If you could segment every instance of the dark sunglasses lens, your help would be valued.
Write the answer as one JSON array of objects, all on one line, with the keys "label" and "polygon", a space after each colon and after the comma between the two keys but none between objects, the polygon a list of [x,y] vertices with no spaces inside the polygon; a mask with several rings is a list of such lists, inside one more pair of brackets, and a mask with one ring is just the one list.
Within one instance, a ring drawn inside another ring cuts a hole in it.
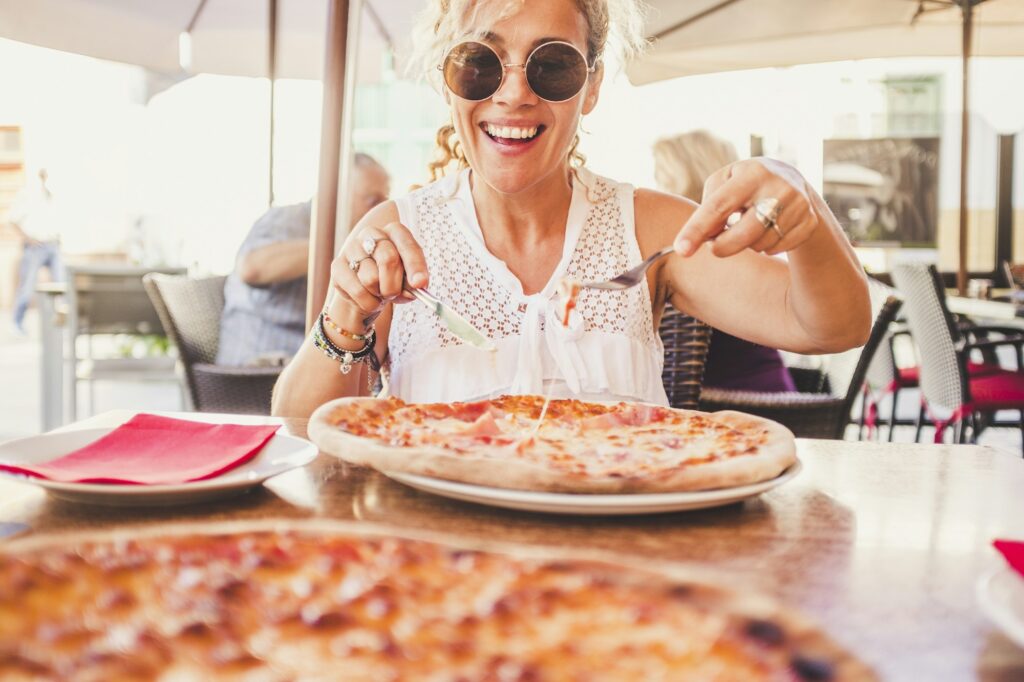
[{"label": "dark sunglasses lens", "polygon": [[585,59],[579,52],[567,44],[551,43],[540,47],[531,55],[526,68],[526,74],[529,85],[538,96],[549,101],[563,101],[571,98],[581,91],[586,81],[588,69]]},{"label": "dark sunglasses lens", "polygon": [[481,43],[467,42],[458,45],[451,50],[445,60],[443,67],[445,83],[452,92],[460,98],[476,101],[486,99],[495,93],[500,86],[502,78],[502,66],[500,60],[493,50]]}]

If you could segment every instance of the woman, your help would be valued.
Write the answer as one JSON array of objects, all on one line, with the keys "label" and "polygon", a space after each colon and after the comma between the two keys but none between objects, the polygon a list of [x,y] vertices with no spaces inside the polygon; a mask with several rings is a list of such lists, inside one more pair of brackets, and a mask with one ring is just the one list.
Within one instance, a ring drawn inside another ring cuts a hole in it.
[{"label": "woman", "polygon": [[[870,324],[866,283],[856,258],[827,206],[792,167],[770,160],[741,161],[711,175],[701,207],[685,199],[602,179],[575,165],[576,134],[581,118],[596,107],[603,75],[602,56],[610,30],[618,30],[624,46],[640,46],[636,6],[620,0],[527,0],[516,2],[436,0],[425,15],[429,43],[422,50],[430,70],[441,69],[454,135],[443,129],[440,137],[464,168],[407,196],[378,206],[359,222],[332,265],[332,288],[322,321],[280,378],[274,397],[274,414],[303,417],[331,397],[366,393],[368,365],[390,360],[392,394],[411,401],[465,400],[512,392],[667,402],[660,382],[662,350],[656,331],[665,301],[717,327],[770,346],[801,352],[834,352],[864,343]],[[596,279],[608,278],[671,243],[677,251],[648,271],[647,285],[620,292],[582,291],[574,318],[566,329],[557,323],[553,298],[561,278]],[[499,350],[491,354],[462,344],[402,290],[405,286],[426,287],[494,339]],[[744,211],[740,220],[723,231],[735,211]],[[767,255],[788,252],[788,263]]]},{"label": "woman", "polygon": [[[797,389],[777,350],[741,339],[720,330],[715,330],[710,342],[703,380],[704,386],[738,390],[749,390],[761,392],[785,392]],[[717,170],[737,161],[738,155],[731,144],[702,129],[659,140],[654,144],[655,178],[660,189],[699,202],[702,197],[705,179]]]}]

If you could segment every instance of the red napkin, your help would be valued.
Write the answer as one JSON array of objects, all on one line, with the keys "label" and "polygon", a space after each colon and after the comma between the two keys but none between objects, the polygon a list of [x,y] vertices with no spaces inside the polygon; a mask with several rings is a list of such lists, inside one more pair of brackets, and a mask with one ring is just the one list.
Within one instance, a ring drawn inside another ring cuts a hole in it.
[{"label": "red napkin", "polygon": [[214,424],[169,418],[147,414],[139,414],[97,441],[61,457],[39,465],[23,467],[0,463],[0,469],[63,482],[135,484],[175,484],[211,478],[240,465],[254,457],[278,429],[279,425],[258,425]]},{"label": "red napkin", "polygon": [[1001,540],[996,540],[992,543],[998,551],[1003,555],[1011,567],[1018,573],[1024,576],[1024,542],[1019,541]]}]

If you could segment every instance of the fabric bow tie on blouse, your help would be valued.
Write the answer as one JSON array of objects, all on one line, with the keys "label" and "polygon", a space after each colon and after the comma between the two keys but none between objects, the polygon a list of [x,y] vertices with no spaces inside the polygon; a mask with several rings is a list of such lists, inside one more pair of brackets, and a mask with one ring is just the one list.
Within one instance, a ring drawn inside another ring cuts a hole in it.
[{"label": "fabric bow tie on blouse", "polygon": [[1009,565],[1020,575],[1024,578],[1024,542],[1020,541],[1002,540],[995,540],[993,543],[994,547],[1003,555]]},{"label": "fabric bow tie on blouse", "polygon": [[139,414],[101,438],[86,446],[54,460],[33,466],[17,466],[0,463],[0,469],[61,482],[168,485],[213,478],[252,459],[274,435],[280,425],[212,424],[145,414]]},{"label": "fabric bow tie on blouse", "polygon": [[528,296],[521,335],[516,372],[511,387],[511,393],[541,395],[545,393],[544,379],[543,346],[546,347],[567,385],[575,393],[580,393],[583,379],[586,375],[586,365],[576,343],[582,336],[584,329],[583,319],[577,310],[571,310],[568,325],[564,325],[559,312],[559,303],[556,298],[548,298],[539,293]]}]

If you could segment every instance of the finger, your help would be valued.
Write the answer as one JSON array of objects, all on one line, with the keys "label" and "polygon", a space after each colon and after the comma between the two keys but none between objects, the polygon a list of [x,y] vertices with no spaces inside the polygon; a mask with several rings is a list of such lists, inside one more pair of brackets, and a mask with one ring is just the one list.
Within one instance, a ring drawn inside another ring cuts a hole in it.
[{"label": "finger", "polygon": [[[382,306],[382,302],[364,287],[355,272],[350,269],[348,259],[343,253],[331,263],[331,286],[345,299],[367,314],[375,312]],[[365,261],[359,265],[362,268]]]},{"label": "finger", "polygon": [[420,246],[408,229],[400,223],[394,222],[384,227],[384,232],[394,245],[401,259],[410,286],[418,288],[426,287],[429,280],[429,274],[425,257]]},{"label": "finger", "polygon": [[716,171],[707,177],[703,187],[701,204],[709,196],[713,193],[732,176],[732,163],[730,165]]},{"label": "finger", "polygon": [[753,209],[748,209],[737,223],[717,235],[712,244],[711,249],[713,254],[718,257],[726,257],[731,256],[747,248],[751,248],[761,239],[765,236],[765,227],[757,218]]},{"label": "finger", "polygon": [[785,236],[764,253],[770,255],[775,255],[795,249],[809,238],[815,228],[815,222],[807,220],[802,222],[797,226],[783,230]]},{"label": "finger", "polygon": [[391,241],[386,237],[378,241],[372,258],[375,262],[378,276],[378,289],[382,298],[389,300],[401,294],[406,273],[403,266],[402,261],[397,249]]},{"label": "finger", "polygon": [[757,179],[755,174],[738,175],[734,172],[731,177],[709,193],[705,200],[692,215],[677,235],[674,246],[679,255],[691,256],[702,244],[723,231],[729,215],[734,211],[741,210],[749,203],[758,187]]},{"label": "finger", "polygon": [[749,248],[755,251],[763,253],[772,248],[783,239],[776,230],[772,228],[766,228],[762,230],[762,235]]}]

